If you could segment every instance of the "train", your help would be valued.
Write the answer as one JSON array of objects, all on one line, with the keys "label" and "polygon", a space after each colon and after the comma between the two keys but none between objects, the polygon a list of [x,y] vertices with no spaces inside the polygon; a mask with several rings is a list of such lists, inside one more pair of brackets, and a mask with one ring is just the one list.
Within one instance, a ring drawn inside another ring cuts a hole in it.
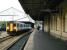
[{"label": "train", "polygon": [[21,22],[11,21],[9,22],[0,22],[1,23],[0,26],[0,31],[8,31],[6,32],[10,35],[14,35],[21,34],[22,31],[22,33],[28,31],[32,29],[32,27],[31,23],[25,22]]}]

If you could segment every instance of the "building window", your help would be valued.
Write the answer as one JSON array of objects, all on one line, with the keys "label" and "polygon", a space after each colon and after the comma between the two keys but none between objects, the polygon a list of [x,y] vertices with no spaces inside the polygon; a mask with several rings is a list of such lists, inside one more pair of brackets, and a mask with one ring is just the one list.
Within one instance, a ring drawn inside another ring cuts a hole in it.
[{"label": "building window", "polygon": [[63,19],[64,21],[64,32],[67,32],[67,12],[65,15],[65,18]]}]

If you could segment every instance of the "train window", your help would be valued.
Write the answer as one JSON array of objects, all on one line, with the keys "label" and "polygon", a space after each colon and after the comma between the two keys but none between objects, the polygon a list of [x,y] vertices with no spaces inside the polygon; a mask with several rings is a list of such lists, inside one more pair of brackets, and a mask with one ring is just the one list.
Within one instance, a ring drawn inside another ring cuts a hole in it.
[{"label": "train window", "polygon": [[23,26],[24,28],[24,23]]},{"label": "train window", "polygon": [[27,26],[28,28],[28,23]]},{"label": "train window", "polygon": [[30,25],[29,26],[30,28]]},{"label": "train window", "polygon": [[17,27],[19,27],[19,24],[17,24]]},{"label": "train window", "polygon": [[26,26],[29,27],[29,24]]},{"label": "train window", "polygon": [[22,26],[23,28],[23,25]]},{"label": "train window", "polygon": [[27,25],[26,23],[25,28]]},{"label": "train window", "polygon": [[20,27],[22,27],[22,24],[20,24]]},{"label": "train window", "polygon": [[26,24],[25,23],[25,25],[26,25]]},{"label": "train window", "polygon": [[28,25],[29,27],[31,26],[29,25]]},{"label": "train window", "polygon": [[27,27],[27,24],[24,26]]},{"label": "train window", "polygon": [[27,24],[27,27],[29,27],[29,24]]},{"label": "train window", "polygon": [[24,26],[25,28],[25,23]]},{"label": "train window", "polygon": [[26,28],[26,24],[24,24],[24,30]]}]

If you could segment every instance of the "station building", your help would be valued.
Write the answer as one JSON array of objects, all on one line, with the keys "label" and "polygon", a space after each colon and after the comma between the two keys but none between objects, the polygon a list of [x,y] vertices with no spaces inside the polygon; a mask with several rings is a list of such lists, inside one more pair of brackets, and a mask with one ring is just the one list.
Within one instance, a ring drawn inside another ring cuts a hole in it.
[{"label": "station building", "polygon": [[49,12],[50,15],[46,16],[44,19],[44,32],[49,32],[50,34],[51,35],[57,38],[59,38],[65,41],[67,40],[67,0],[65,0],[61,3],[60,4],[60,5],[55,8],[58,8],[59,11],[57,13],[53,13]]}]

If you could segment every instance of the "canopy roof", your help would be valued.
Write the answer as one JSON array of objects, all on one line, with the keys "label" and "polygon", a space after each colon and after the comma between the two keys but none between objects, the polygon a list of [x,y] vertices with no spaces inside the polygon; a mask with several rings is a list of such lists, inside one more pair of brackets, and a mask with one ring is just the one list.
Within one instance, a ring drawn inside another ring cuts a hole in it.
[{"label": "canopy roof", "polygon": [[17,19],[17,21],[21,21],[28,22],[35,23],[35,22],[28,14],[27,16],[23,18]]},{"label": "canopy roof", "polygon": [[27,15],[21,6],[18,0],[0,0],[0,21],[25,21],[35,23],[33,19],[28,15]]},{"label": "canopy roof", "polygon": [[0,21],[17,21],[30,22],[35,23],[35,22],[30,16],[25,13],[23,13],[17,9],[12,7],[10,8],[7,9],[7,10],[0,12]]},{"label": "canopy roof", "polygon": [[35,22],[30,16],[29,14],[28,17],[30,21],[30,22],[35,23]]},{"label": "canopy roof", "polygon": [[11,7],[12,8],[8,8],[7,10],[0,12],[0,21],[12,21],[22,18],[26,17],[26,13],[23,13],[15,8]]}]

